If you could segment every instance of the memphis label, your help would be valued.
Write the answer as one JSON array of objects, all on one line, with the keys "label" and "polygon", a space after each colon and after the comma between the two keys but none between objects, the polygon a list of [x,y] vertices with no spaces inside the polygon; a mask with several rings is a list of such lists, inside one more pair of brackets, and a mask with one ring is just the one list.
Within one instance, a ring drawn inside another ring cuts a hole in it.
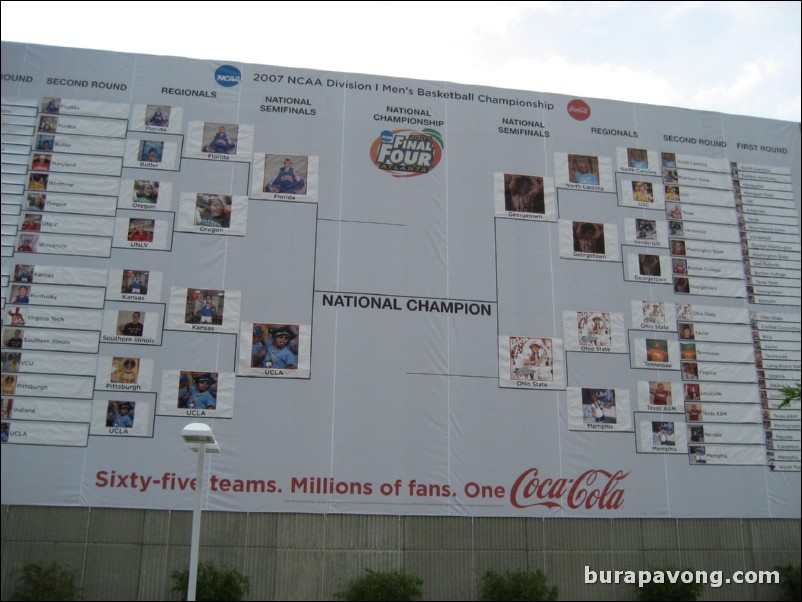
[{"label": "memphis label", "polygon": [[436,167],[442,158],[444,143],[439,132],[431,128],[427,128],[422,131],[405,130],[383,131],[371,146],[371,158],[379,169],[389,173],[395,177],[407,177],[416,176],[428,173]]}]

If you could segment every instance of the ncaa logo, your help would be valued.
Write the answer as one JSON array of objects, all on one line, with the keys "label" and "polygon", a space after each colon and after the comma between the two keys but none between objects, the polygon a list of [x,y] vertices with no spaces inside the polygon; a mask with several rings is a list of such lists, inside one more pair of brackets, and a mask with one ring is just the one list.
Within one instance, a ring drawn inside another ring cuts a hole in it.
[{"label": "ncaa logo", "polygon": [[216,83],[224,87],[232,87],[238,85],[241,80],[241,73],[239,69],[232,65],[221,65],[215,72],[215,79]]}]

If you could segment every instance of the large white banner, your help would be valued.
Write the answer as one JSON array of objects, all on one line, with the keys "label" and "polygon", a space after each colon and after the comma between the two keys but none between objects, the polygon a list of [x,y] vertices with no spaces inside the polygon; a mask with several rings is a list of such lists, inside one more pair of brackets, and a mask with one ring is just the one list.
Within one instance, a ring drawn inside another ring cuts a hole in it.
[{"label": "large white banner", "polygon": [[780,410],[782,387],[800,381],[800,130],[795,123],[522,91],[213,61],[2,44],[2,503],[189,509],[195,463],[179,432],[191,420],[210,423],[224,453],[211,457],[211,488],[204,506],[216,510],[491,516],[685,517],[799,517],[800,405]]}]

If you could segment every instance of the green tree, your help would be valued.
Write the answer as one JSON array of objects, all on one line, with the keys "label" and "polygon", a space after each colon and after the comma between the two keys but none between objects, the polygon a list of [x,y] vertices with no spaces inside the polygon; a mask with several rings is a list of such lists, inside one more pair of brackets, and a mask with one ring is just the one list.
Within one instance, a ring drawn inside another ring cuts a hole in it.
[{"label": "green tree", "polygon": [[[249,591],[249,579],[231,567],[217,568],[212,562],[199,564],[196,591],[196,601],[201,602],[230,601],[242,601]],[[189,576],[189,569],[174,571],[171,576],[174,585],[172,590],[181,594],[182,601],[187,599]]]},{"label": "green tree", "polygon": [[778,566],[774,568],[780,573],[781,579],[780,585],[781,585],[785,600],[794,601],[798,601],[802,595],[802,571],[799,565],[787,565],[785,566]]},{"label": "green tree", "polygon": [[45,566],[35,563],[30,563],[15,571],[11,574],[20,574],[11,596],[11,600],[20,601],[66,601],[81,600],[81,590],[76,583],[78,572],[71,569],[59,563],[55,562]]},{"label": "green tree", "polygon": [[508,571],[501,574],[489,569],[481,578],[479,584],[479,601],[549,601],[556,600],[559,592],[558,588],[549,586],[548,579],[546,575],[540,571],[530,571],[526,570]]},{"label": "green tree", "polygon": [[389,572],[375,572],[367,569],[367,575],[351,580],[342,591],[338,592],[333,596],[337,599],[349,602],[378,601],[413,601],[422,599],[422,592],[423,580],[416,576],[407,574],[401,571]]},{"label": "green tree", "polygon": [[779,408],[782,409],[790,405],[792,402],[800,400],[801,390],[801,384],[797,382],[796,386],[786,386],[781,389],[784,399]]},{"label": "green tree", "polygon": [[659,568],[650,568],[652,575],[662,574],[664,579],[660,582],[653,581],[637,589],[637,599],[642,602],[685,602],[698,600],[702,593],[704,586],[700,583],[683,583],[681,579],[677,579],[673,584],[666,576],[669,572],[679,574],[687,571],[693,573],[692,569],[680,569],[670,566]]}]

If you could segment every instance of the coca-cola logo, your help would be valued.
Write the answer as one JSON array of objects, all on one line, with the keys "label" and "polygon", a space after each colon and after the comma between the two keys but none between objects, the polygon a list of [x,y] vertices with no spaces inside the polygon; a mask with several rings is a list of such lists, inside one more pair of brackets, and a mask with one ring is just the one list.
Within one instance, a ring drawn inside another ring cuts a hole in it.
[{"label": "coca-cola logo", "polygon": [[569,115],[576,120],[583,121],[589,118],[591,114],[590,106],[584,101],[579,99],[574,99],[568,103],[567,110]]},{"label": "coca-cola logo", "polygon": [[541,478],[538,468],[529,468],[517,478],[510,492],[510,503],[517,508],[526,508],[538,506],[553,508],[616,510],[623,505],[625,490],[622,486],[622,482],[630,473],[619,470],[614,473],[599,469],[589,469],[576,478]]}]

